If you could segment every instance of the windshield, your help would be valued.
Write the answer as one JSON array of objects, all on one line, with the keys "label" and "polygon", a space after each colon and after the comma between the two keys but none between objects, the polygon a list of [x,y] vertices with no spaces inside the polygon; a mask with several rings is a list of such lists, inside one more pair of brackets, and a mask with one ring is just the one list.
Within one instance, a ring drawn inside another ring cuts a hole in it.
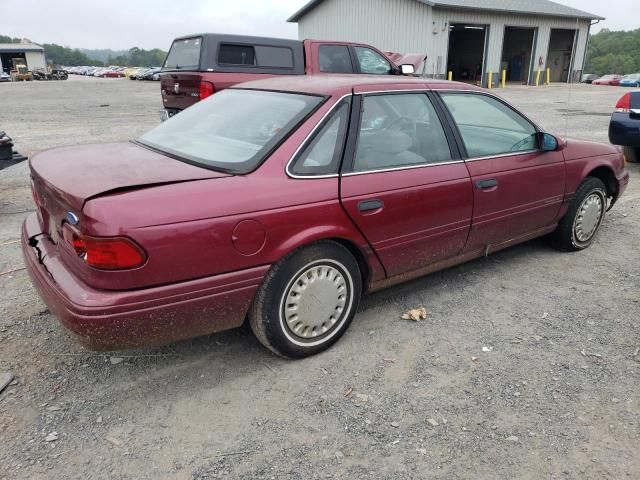
[{"label": "windshield", "polygon": [[627,80],[633,80],[640,79],[640,73],[637,73],[633,74],[629,74],[624,76],[624,79]]},{"label": "windshield", "polygon": [[174,41],[171,47],[164,64],[163,69],[168,70],[198,70],[200,63],[200,53],[202,41],[202,37],[194,37],[196,38],[183,39]]},{"label": "windshield", "polygon": [[323,101],[323,97],[309,95],[262,91],[228,89],[214,95],[208,99],[197,103],[148,132],[138,139],[139,143],[204,167],[212,168],[234,173],[247,173],[256,168],[271,150],[295,128],[309,114]]}]

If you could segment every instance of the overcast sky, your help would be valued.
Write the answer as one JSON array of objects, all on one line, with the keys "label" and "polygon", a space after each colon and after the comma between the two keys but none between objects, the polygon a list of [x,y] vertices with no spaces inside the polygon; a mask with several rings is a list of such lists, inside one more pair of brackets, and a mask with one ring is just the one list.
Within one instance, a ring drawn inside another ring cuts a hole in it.
[{"label": "overcast sky", "polygon": [[[80,48],[99,48],[126,49],[136,46],[147,49],[157,47],[167,50],[173,38],[181,35],[199,32],[233,33],[297,38],[297,25],[286,23],[286,19],[308,0],[110,0],[97,2],[86,0],[0,0],[0,34],[29,39],[42,43],[53,43]],[[640,0],[562,0],[561,3],[608,18],[592,29],[628,30],[640,27]]]}]

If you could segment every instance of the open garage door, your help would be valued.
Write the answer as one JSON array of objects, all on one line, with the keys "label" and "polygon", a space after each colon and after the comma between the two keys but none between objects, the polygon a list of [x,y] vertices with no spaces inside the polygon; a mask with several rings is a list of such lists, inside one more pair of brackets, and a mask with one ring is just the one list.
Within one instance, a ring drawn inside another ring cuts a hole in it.
[{"label": "open garage door", "polygon": [[547,67],[550,68],[550,82],[565,82],[570,81],[570,73],[573,67],[573,59],[575,52],[575,44],[576,30],[570,29],[552,29],[550,37],[549,48],[547,59]]},{"label": "open garage door", "polygon": [[488,27],[484,25],[458,24],[452,23],[449,28],[449,41],[447,63],[448,71],[452,72],[453,80],[468,82],[479,83],[483,82],[483,77],[486,49],[486,41],[488,37]]},{"label": "open garage door", "polygon": [[537,37],[535,28],[505,27],[502,55],[501,70],[506,70],[506,78],[507,82],[526,84],[531,82],[534,59],[532,53],[535,49],[535,42]]},{"label": "open garage door", "polygon": [[0,55],[0,64],[2,65],[2,69],[5,73],[9,74],[13,67],[13,59],[20,59],[24,61],[23,63],[26,64],[26,58],[24,52],[2,52]]}]

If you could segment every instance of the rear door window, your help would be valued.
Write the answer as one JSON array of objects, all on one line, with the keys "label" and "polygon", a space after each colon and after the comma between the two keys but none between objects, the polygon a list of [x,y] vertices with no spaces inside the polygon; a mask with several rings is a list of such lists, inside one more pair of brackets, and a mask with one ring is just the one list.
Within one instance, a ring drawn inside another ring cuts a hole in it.
[{"label": "rear door window", "polygon": [[200,63],[200,56],[202,41],[202,37],[196,37],[194,38],[175,40],[171,47],[164,64],[163,69],[168,70],[198,70]]},{"label": "rear door window", "polygon": [[348,46],[342,45],[321,45],[318,50],[319,54],[319,63],[321,72],[330,73],[354,73],[354,70]]},{"label": "rear door window", "polygon": [[353,171],[377,170],[427,164],[438,164],[452,161],[451,151],[442,125],[427,95],[420,93],[372,95],[364,96],[358,143],[353,166]]}]

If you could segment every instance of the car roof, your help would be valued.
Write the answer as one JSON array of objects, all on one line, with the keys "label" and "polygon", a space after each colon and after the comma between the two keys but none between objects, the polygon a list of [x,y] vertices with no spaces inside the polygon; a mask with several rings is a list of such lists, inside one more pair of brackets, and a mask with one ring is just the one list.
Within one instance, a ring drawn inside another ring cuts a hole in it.
[{"label": "car roof", "polygon": [[250,81],[236,85],[232,88],[270,90],[288,92],[296,92],[312,94],[318,94],[330,96],[342,95],[352,92],[363,93],[376,91],[450,89],[461,90],[482,90],[481,88],[465,83],[419,77],[411,77],[391,75],[355,75],[315,74],[317,75],[278,76],[265,79]]}]

